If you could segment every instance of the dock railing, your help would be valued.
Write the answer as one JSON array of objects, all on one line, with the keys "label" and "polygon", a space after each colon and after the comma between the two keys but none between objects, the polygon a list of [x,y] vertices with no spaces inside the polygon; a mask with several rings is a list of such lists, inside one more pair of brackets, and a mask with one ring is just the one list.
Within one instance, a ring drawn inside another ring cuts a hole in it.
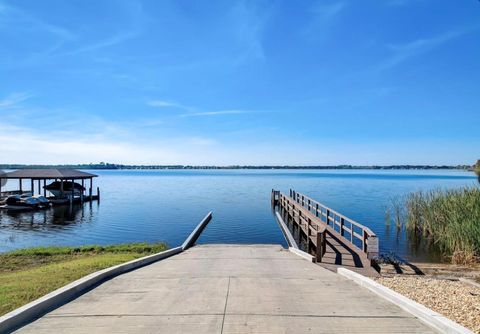
[{"label": "dock railing", "polygon": [[278,203],[292,215],[302,228],[303,231],[316,247],[317,260],[320,261],[325,251],[325,233],[330,232],[324,227],[329,227],[333,233],[337,234],[351,245],[357,248],[366,254],[367,258],[371,260],[379,255],[379,245],[377,236],[372,230],[365,226],[312,199],[305,195],[290,189],[290,197],[283,194],[279,191],[272,190],[272,204]]}]

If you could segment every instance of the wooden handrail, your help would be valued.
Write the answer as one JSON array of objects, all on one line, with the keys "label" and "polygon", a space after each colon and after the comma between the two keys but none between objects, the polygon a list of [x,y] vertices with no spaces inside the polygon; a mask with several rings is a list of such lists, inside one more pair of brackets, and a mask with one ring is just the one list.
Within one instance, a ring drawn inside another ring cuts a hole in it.
[{"label": "wooden handrail", "polygon": [[322,222],[310,212],[299,204],[282,194],[278,192],[278,202],[280,206],[287,210],[292,218],[307,237],[309,242],[316,246],[316,261],[321,262],[326,250],[326,232],[335,233],[332,229]]},{"label": "wooden handrail", "polygon": [[[377,256],[379,252],[378,241],[376,234],[367,227],[308,197],[290,189],[290,198],[278,191],[272,192],[273,196],[272,202],[275,200],[288,211],[297,211],[298,221],[302,228],[306,225],[304,231],[308,237],[313,235],[309,232],[311,223],[317,231],[323,224],[331,228],[333,233],[337,233],[354,247],[358,248],[367,255],[367,258],[372,259]],[[304,210],[295,210],[294,203],[300,206]],[[359,240],[362,246],[358,247],[355,243],[355,239]],[[348,240],[345,236],[345,232],[349,234],[350,238]],[[317,240],[312,240],[313,244],[317,244]]]},{"label": "wooden handrail", "polygon": [[[294,198],[295,201],[300,204],[300,199],[302,198],[307,201],[310,201],[310,203],[318,204],[318,208],[315,209],[322,208],[326,209],[330,214],[333,214],[338,217],[346,220],[356,226],[366,231],[370,235],[375,236],[375,233],[370,229],[367,227],[359,223],[328,207],[324,205],[319,202],[312,199],[304,195],[293,190],[291,190],[291,193],[290,197]],[[294,197],[297,196],[297,198]]]}]

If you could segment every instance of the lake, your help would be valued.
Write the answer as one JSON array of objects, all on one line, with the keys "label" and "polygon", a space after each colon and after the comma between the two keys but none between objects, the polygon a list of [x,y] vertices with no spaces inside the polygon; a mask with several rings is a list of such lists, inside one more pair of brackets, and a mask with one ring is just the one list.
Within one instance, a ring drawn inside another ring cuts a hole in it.
[{"label": "lake", "polygon": [[[102,194],[101,202],[75,206],[71,213],[68,207],[57,207],[45,211],[11,214],[0,211],[0,252],[32,246],[61,245],[104,244],[149,241],[165,241],[171,246],[180,245],[196,225],[209,211],[213,211],[213,219],[200,237],[197,243],[271,243],[287,245],[275,220],[270,203],[271,188],[278,189],[286,193],[292,188],[307,195],[357,221],[371,228],[379,236],[381,253],[394,252],[399,256],[409,260],[424,261],[437,261],[438,257],[415,248],[407,239],[404,232],[385,224],[385,212],[392,200],[413,191],[440,188],[453,188],[477,183],[474,173],[453,170],[251,170],[103,170],[92,171],[100,176],[94,180],[94,186],[99,186]],[[11,189],[17,188],[17,183],[11,180],[6,186]]]}]

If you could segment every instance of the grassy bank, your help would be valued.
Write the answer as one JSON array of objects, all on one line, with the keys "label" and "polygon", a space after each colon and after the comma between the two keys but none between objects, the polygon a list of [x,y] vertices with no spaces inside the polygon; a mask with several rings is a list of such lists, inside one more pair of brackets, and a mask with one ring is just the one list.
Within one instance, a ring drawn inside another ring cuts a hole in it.
[{"label": "grassy bank", "polygon": [[474,187],[465,187],[460,189],[450,190],[435,190],[428,192],[418,192],[408,195],[404,201],[396,201],[393,210],[393,214],[396,224],[403,226],[416,237],[427,239],[441,250],[454,263],[467,263],[477,261],[480,254],[480,188]]},{"label": "grassy bank", "polygon": [[149,244],[145,243],[136,243],[107,246],[57,247],[32,248],[14,251],[8,253],[0,254],[0,315],[7,313],[54,290],[86,275],[99,270],[167,249],[166,244],[162,243]]}]

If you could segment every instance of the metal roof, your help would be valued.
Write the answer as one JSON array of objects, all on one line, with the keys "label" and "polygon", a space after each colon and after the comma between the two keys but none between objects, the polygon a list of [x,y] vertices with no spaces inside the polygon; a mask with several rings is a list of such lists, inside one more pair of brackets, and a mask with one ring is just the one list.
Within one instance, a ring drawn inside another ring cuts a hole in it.
[{"label": "metal roof", "polygon": [[95,177],[97,177],[97,175],[73,169],[20,169],[15,171],[2,174],[0,174],[0,178],[5,179],[85,179]]}]

